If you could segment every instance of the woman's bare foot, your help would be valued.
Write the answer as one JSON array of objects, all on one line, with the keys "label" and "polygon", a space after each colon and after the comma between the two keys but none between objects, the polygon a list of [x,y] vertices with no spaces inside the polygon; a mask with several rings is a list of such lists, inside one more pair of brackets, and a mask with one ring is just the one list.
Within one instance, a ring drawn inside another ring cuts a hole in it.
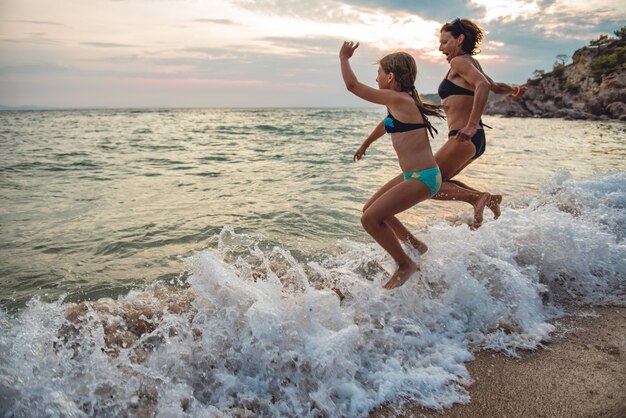
[{"label": "woman's bare foot", "polygon": [[405,267],[399,268],[392,276],[387,283],[382,286],[387,289],[393,289],[402,286],[414,273],[418,271],[418,266],[412,262]]},{"label": "woman's bare foot", "polygon": [[492,197],[488,192],[484,192],[476,202],[473,206],[474,206],[474,215],[473,228],[475,229],[479,228],[482,224],[483,220],[483,212],[485,207]]},{"label": "woman's bare foot", "polygon": [[487,207],[493,212],[494,218],[494,219],[498,219],[500,217],[501,213],[500,209],[500,205],[502,201],[502,195],[496,194],[498,195],[491,195],[491,198],[487,204]]},{"label": "woman's bare foot", "polygon": [[420,255],[422,255],[428,251],[428,248],[426,244],[416,238],[412,235],[410,235],[407,240],[410,245],[417,250]]}]

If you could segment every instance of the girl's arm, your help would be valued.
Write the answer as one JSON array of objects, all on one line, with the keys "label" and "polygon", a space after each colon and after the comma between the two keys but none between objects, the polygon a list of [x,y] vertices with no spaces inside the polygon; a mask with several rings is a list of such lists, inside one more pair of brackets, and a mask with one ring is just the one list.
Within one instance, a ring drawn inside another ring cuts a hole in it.
[{"label": "girl's arm", "polygon": [[353,42],[344,42],[340,51],[340,60],[342,77],[348,90],[357,96],[367,101],[378,104],[389,105],[393,100],[397,98],[396,92],[390,89],[381,90],[370,87],[358,81],[356,76],[351,68],[349,60],[352,56],[354,52],[359,45],[359,43],[354,44]]},{"label": "girl's arm", "polygon": [[353,161],[357,161],[361,159],[365,154],[366,150],[368,149],[371,144],[381,137],[386,133],[384,125],[384,120],[378,124],[355,153],[353,157]]},{"label": "girl's arm", "polygon": [[451,60],[450,64],[453,70],[457,73],[474,88],[474,99],[470,116],[468,121],[465,127],[459,130],[456,136],[456,140],[463,141],[471,139],[478,129],[482,114],[486,106],[491,85],[486,76],[468,60],[458,57]]}]

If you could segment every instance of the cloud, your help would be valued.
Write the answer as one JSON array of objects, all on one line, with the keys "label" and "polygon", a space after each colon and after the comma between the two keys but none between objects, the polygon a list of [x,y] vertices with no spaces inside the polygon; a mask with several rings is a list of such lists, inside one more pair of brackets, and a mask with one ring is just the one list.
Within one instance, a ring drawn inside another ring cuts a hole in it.
[{"label": "cloud", "polygon": [[0,66],[0,76],[5,77],[3,76],[40,75],[48,75],[53,73],[60,74],[66,72],[69,68],[69,67],[52,63],[39,63],[37,64],[9,65],[5,66]]},{"label": "cloud", "polygon": [[136,47],[136,45],[126,44],[115,43],[99,42],[81,42],[82,45],[95,47],[98,48],[131,48]]},{"label": "cloud", "polygon": [[123,84],[135,86],[152,86],[156,87],[175,86],[218,86],[223,88],[226,87],[242,87],[259,86],[267,84],[267,81],[255,79],[220,79],[198,78],[174,77],[147,77],[136,77],[124,78],[116,80],[115,84]]},{"label": "cloud", "polygon": [[404,0],[345,0],[344,2],[351,5],[372,8],[394,12],[401,11],[417,15],[423,18],[437,21],[442,23],[454,17],[481,18],[485,12],[485,8],[479,5],[473,4],[467,1],[449,0],[426,1]]},{"label": "cloud", "polygon": [[[45,33],[39,32],[35,33],[26,33],[20,37],[8,38],[0,38],[0,44],[4,43],[11,44],[19,44],[30,47],[34,45],[39,46],[59,46],[63,44],[63,42],[50,37]],[[3,51],[0,51],[0,55],[2,55]]]},{"label": "cloud", "polygon": [[202,18],[200,19],[194,19],[193,22],[196,23],[207,23],[211,24],[228,25],[237,25],[239,24],[229,19],[218,19]]},{"label": "cloud", "polygon": [[274,50],[282,50],[286,54],[294,56],[308,56],[312,54],[325,55],[331,55],[335,56],[343,39],[339,37],[319,36],[309,36],[296,38],[292,37],[284,37],[277,36],[273,37],[264,37],[259,40],[271,44]]},{"label": "cloud", "polygon": [[58,22],[50,21],[29,20],[6,20],[3,22],[12,23],[23,23],[39,25],[58,26],[65,26],[67,25]]},{"label": "cloud", "polygon": [[234,48],[228,47],[226,48],[185,48],[178,51],[175,58],[165,58],[165,60],[170,60],[188,62],[196,62],[219,61],[223,62],[236,61],[242,61],[241,50],[237,50]]},{"label": "cloud", "polygon": [[297,18],[314,19],[329,21],[338,19],[349,23],[349,17],[340,12],[347,6],[363,10],[373,10],[389,14],[406,13],[413,14],[429,20],[434,20],[442,23],[451,18],[458,16],[476,18],[484,15],[485,8],[479,5],[471,4],[466,1],[452,0],[425,1],[407,0],[304,0],[300,1],[286,0],[234,0],[233,3],[245,9],[274,15],[289,16]]},{"label": "cloud", "polygon": [[564,7],[557,9],[547,10],[530,17],[513,21],[502,18],[489,22],[487,26],[488,32],[487,39],[502,42],[509,46],[513,45],[528,48],[529,53],[537,49],[553,49],[562,46],[572,48],[577,48],[583,45],[600,34],[612,32],[623,25],[623,21],[616,17],[614,11],[608,10],[591,11],[581,15],[580,11]]},{"label": "cloud", "polygon": [[305,19],[316,19],[316,20],[328,18],[332,14],[333,10],[338,8],[342,5],[339,1],[331,0],[302,0],[298,1],[284,0],[233,0],[232,3],[246,10],[251,11],[256,13],[260,12],[268,15],[279,16],[286,16]]},{"label": "cloud", "polygon": [[615,15],[615,10],[604,9],[589,11],[582,15],[579,10],[566,7],[559,7],[559,8],[543,15],[538,21],[536,25],[537,29],[541,30],[547,38],[560,38],[566,40],[587,41],[596,36],[602,32],[615,30],[622,26],[624,21],[620,17]]}]

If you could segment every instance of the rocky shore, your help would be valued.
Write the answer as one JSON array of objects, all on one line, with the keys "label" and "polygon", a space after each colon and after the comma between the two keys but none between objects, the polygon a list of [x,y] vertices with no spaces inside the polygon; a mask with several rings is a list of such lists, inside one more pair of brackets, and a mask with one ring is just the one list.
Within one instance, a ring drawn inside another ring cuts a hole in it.
[{"label": "rocky shore", "polygon": [[599,120],[606,119],[617,119],[626,121],[626,26],[615,33],[618,37],[614,38],[603,35],[599,39],[591,41],[589,46],[578,49],[573,55],[571,64],[565,64],[565,56],[560,56],[561,60],[556,62],[551,72],[535,71],[535,78],[527,80],[526,86],[528,89],[522,97],[504,96],[497,96],[489,102],[485,113],[491,115],[504,115],[508,116]]}]

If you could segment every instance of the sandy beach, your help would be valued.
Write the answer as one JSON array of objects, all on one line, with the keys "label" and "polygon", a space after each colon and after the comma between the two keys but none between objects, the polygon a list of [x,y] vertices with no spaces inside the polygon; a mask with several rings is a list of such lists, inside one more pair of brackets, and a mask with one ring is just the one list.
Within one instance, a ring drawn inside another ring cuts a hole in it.
[{"label": "sandy beach", "polygon": [[469,405],[458,405],[440,412],[416,406],[407,406],[400,412],[385,407],[369,416],[374,417],[406,416],[431,418],[542,417],[558,418],[589,417],[626,418],[626,307],[609,306],[569,308],[568,315],[552,322],[557,327],[552,336],[552,341],[546,343],[544,348],[531,352],[523,352],[518,359],[498,353],[483,351],[476,354],[476,359],[467,365],[473,382],[469,388],[471,400]]}]

